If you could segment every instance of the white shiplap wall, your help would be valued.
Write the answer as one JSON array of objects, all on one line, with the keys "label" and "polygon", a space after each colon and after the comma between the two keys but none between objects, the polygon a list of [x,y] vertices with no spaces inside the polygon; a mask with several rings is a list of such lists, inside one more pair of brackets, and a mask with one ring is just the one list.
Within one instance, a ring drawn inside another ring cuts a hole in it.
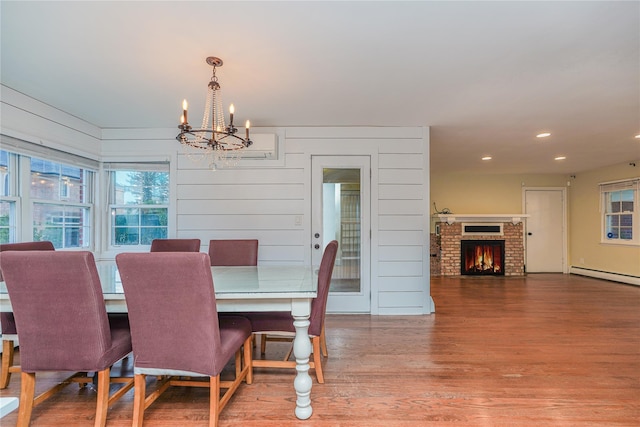
[{"label": "white shiplap wall", "polygon": [[[429,211],[428,128],[364,127],[335,128],[287,128],[286,133],[286,152],[299,157],[298,164],[304,168],[306,177],[310,176],[311,155],[368,155],[371,159],[371,314],[420,314],[435,311],[429,290]],[[305,233],[305,250],[311,246],[311,231]],[[307,179],[305,192],[306,198],[310,197],[310,187]],[[306,206],[311,206],[311,201],[305,201]]]},{"label": "white shiplap wall", "polygon": [[177,229],[180,237],[199,237],[203,243],[203,250],[208,250],[208,242],[212,239],[235,238],[257,238],[259,242],[259,263],[305,263],[304,250],[303,251],[304,231],[303,226],[295,226],[295,217],[303,215],[305,202],[304,169],[283,167],[259,169],[220,169],[214,172],[206,168],[206,164],[192,162],[186,155],[179,155],[177,167]]},{"label": "white shiplap wall", "polygon": [[427,244],[429,237],[429,194],[428,169],[428,145],[419,141],[404,141],[391,145],[386,143],[380,147],[379,175],[378,250],[378,309],[381,314],[403,312],[419,313],[426,307],[433,308],[430,296],[424,292],[425,284],[429,284],[429,248]]},{"label": "white shiplap wall", "polygon": [[0,132],[5,135],[32,143],[64,151],[98,161],[101,145],[101,129],[66,113],[16,91],[4,85],[0,85]]}]

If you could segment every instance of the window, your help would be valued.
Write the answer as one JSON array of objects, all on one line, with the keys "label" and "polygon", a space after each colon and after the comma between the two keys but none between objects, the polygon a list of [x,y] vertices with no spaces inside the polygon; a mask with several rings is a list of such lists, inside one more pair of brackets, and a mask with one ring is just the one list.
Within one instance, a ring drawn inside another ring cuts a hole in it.
[{"label": "window", "polygon": [[638,231],[640,227],[638,201],[640,190],[639,184],[640,179],[629,180],[600,184],[600,188],[602,204],[602,242],[618,244],[640,244],[640,232]]},{"label": "window", "polygon": [[50,240],[57,249],[68,248],[93,249],[95,179],[99,162],[92,159],[0,134],[0,215],[0,243],[7,243]]},{"label": "window", "polygon": [[129,164],[109,165],[109,207],[111,220],[110,225],[110,246],[145,246],[150,245],[152,240],[158,238],[168,238],[169,179],[168,163],[159,164]]},{"label": "window", "polygon": [[0,244],[17,242],[16,231],[17,213],[16,208],[18,199],[17,196],[17,156],[4,150],[0,150]]},{"label": "window", "polygon": [[33,157],[30,161],[30,199],[32,203],[33,233],[33,241],[51,240],[56,248],[88,248],[91,244],[91,216],[94,173],[81,167],[64,164]]}]

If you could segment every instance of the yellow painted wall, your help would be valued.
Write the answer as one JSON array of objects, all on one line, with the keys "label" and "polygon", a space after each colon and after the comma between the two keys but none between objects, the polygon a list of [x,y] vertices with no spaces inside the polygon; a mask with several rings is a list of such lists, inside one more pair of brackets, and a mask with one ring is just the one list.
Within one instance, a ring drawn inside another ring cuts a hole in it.
[{"label": "yellow painted wall", "polygon": [[599,183],[640,176],[640,158],[634,167],[626,163],[579,174],[574,178],[561,174],[545,175],[497,175],[441,174],[431,174],[430,194],[432,215],[435,211],[434,202],[439,211],[447,209],[456,214],[503,214],[522,213],[522,187],[567,187],[568,266],[575,266],[614,273],[640,276],[640,247],[609,245],[600,243]]},{"label": "yellow painted wall", "polygon": [[624,246],[601,243],[601,224],[599,183],[637,177],[640,177],[640,159],[634,167],[626,163],[583,173],[577,174],[575,179],[571,179],[571,185],[568,196],[570,209],[569,242],[570,253],[569,264],[573,266],[635,276],[640,276],[640,246]]},{"label": "yellow painted wall", "polygon": [[430,197],[432,205],[432,213],[435,213],[433,203],[435,203],[439,212],[446,208],[456,214],[505,214],[522,213],[522,187],[562,187],[567,185],[568,176],[555,174],[543,175],[482,175],[460,174],[443,174],[435,175],[431,174]]}]

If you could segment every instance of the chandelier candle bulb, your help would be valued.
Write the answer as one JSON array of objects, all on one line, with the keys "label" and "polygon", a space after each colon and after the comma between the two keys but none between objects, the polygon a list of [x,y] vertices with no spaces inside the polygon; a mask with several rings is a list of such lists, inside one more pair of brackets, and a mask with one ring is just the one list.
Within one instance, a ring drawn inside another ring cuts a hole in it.
[{"label": "chandelier candle bulb", "polygon": [[250,122],[248,119],[245,124],[246,130],[246,137],[245,137],[248,141],[249,137],[250,123]]},{"label": "chandelier candle bulb", "polygon": [[233,121],[235,109],[233,104],[230,104],[229,110],[230,114],[230,126],[232,129],[233,125]]},{"label": "chandelier candle bulb", "polygon": [[182,123],[188,123],[187,116],[187,112],[188,104],[186,100],[187,99],[184,99],[182,105],[183,110]]}]

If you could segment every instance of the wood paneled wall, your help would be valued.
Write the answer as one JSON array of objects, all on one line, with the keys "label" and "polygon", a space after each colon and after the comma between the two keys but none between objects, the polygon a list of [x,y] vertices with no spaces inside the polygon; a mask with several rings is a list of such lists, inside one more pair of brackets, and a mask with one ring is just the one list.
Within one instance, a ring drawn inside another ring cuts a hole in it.
[{"label": "wood paneled wall", "polygon": [[428,129],[424,128],[287,128],[280,132],[284,139],[283,165],[263,167],[257,162],[255,167],[209,170],[206,162],[193,162],[184,152],[177,155],[177,237],[197,237],[203,240],[203,251],[211,238],[256,238],[260,240],[259,263],[309,263],[311,255],[310,211],[311,207],[311,156],[316,155],[362,155],[371,157],[371,286],[372,314],[419,314],[433,312],[433,307],[429,293]]}]

